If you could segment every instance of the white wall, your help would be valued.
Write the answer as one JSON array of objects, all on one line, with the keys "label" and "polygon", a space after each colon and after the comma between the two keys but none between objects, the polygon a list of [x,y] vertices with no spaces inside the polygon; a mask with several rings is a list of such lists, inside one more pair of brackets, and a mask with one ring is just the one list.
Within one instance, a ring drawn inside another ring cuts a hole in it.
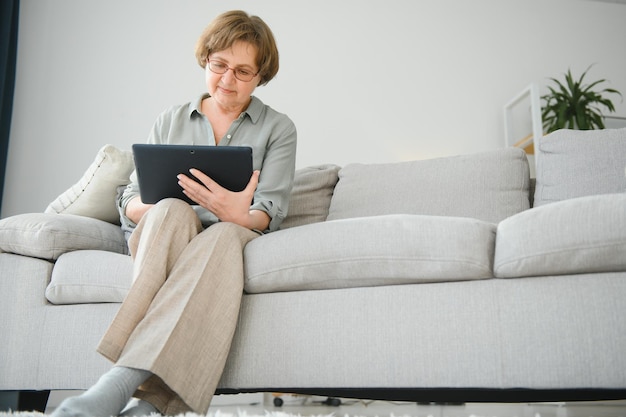
[{"label": "white wall", "polygon": [[[622,50],[626,35],[626,5],[580,0],[327,0],[306,1],[274,0],[242,0],[225,3],[205,0],[21,0],[17,81],[2,216],[41,210],[80,177],[102,145],[109,143],[128,150],[133,142],[143,142],[157,114],[171,104],[188,101],[204,90],[203,73],[193,59],[194,42],[206,24],[217,14],[237,7],[261,16],[274,30],[281,54],[281,70],[275,80],[257,90],[257,95],[276,109],[289,114],[299,128],[298,168],[319,163],[382,162],[419,159],[488,150],[503,146],[502,106],[531,82],[538,82],[544,91],[548,76],[560,78],[569,67],[577,75],[595,62],[588,79],[605,78],[626,95],[626,55]],[[618,115],[626,116],[626,105],[618,101]]]}]

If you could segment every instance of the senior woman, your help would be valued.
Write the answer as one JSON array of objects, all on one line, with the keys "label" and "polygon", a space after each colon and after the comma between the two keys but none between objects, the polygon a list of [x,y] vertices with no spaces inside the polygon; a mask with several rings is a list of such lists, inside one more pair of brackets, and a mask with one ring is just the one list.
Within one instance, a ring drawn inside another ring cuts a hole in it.
[{"label": "senior woman", "polygon": [[[202,181],[203,186],[182,173],[178,178],[183,191],[198,205],[190,205],[178,199],[165,199],[152,206],[141,202],[135,176],[118,201],[123,227],[128,233],[129,248],[134,260],[133,285],[97,350],[114,363],[114,367],[82,395],[65,399],[53,413],[55,417],[76,416],[147,415],[155,411],[170,415],[188,412],[206,413],[227,359],[238,316],[243,287],[243,246],[261,233],[276,230],[286,215],[295,167],[296,129],[289,117],[275,111],[252,95],[257,86],[267,84],[278,72],[278,53],[272,32],[261,19],[241,11],[231,11],[218,16],[204,31],[197,43],[196,54],[198,62],[205,70],[207,93],[189,103],[168,109],[158,117],[149,136],[148,143],[252,146],[254,171],[247,187],[242,192],[232,192],[223,188],[201,172],[191,170],[191,174]],[[136,405],[126,407],[133,396],[140,399]]]}]

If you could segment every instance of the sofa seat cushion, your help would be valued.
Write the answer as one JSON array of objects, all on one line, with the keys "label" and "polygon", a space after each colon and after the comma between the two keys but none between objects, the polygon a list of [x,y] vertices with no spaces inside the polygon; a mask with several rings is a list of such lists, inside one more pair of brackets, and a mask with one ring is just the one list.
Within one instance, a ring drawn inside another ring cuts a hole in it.
[{"label": "sofa seat cushion", "polygon": [[62,254],[55,263],[50,282],[45,293],[47,299],[54,304],[79,304],[86,303],[119,302],[123,301],[132,283],[133,262],[130,256],[111,252],[92,250],[81,250]]},{"label": "sofa seat cushion", "polygon": [[272,233],[256,239],[247,244],[244,254],[245,290],[250,293],[343,288],[446,281],[474,280],[493,277],[492,266],[496,225],[475,219],[467,218],[414,215],[388,215],[331,221],[298,227]]},{"label": "sofa seat cushion", "polygon": [[523,150],[515,147],[480,153],[423,160],[382,164],[350,164],[340,169],[338,182],[330,204],[328,220],[391,214],[409,214],[470,217],[494,223],[529,208],[529,167],[527,157]]},{"label": "sofa seat cushion", "polygon": [[498,225],[494,263],[495,276],[504,278],[530,276],[556,275],[626,271],[626,194],[606,194],[576,198],[549,204],[526,211],[503,221]]},{"label": "sofa seat cushion", "polygon": [[68,214],[29,213],[8,217],[0,221],[0,251],[51,260],[56,260],[61,254],[75,250],[88,249],[109,251],[124,254],[129,252],[123,232],[120,227],[104,221],[92,218]]}]

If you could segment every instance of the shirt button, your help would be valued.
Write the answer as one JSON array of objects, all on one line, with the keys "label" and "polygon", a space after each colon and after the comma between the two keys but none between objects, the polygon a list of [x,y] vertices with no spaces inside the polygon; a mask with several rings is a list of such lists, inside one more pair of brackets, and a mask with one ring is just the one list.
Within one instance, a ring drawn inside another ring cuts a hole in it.
[{"label": "shirt button", "polygon": [[230,133],[228,136],[227,134],[227,138],[230,139],[231,137]]}]

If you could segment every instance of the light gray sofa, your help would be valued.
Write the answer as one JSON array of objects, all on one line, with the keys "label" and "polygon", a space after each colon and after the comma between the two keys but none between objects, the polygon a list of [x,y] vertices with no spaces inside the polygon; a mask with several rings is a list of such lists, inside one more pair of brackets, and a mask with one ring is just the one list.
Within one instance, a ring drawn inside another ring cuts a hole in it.
[{"label": "light gray sofa", "polygon": [[[626,129],[586,132],[560,131],[542,138],[537,145],[536,188],[530,178],[526,154],[515,148],[427,160],[381,164],[325,165],[298,170],[289,214],[281,230],[252,241],[245,249],[246,288],[237,333],[219,388],[220,393],[267,391],[348,397],[422,401],[553,401],[626,398]],[[126,183],[133,165],[129,153],[108,146],[102,149],[84,177],[41,213],[22,214],[0,220],[0,335],[0,391],[86,389],[111,365],[94,350],[130,285],[132,265],[115,213],[115,188]]]}]

